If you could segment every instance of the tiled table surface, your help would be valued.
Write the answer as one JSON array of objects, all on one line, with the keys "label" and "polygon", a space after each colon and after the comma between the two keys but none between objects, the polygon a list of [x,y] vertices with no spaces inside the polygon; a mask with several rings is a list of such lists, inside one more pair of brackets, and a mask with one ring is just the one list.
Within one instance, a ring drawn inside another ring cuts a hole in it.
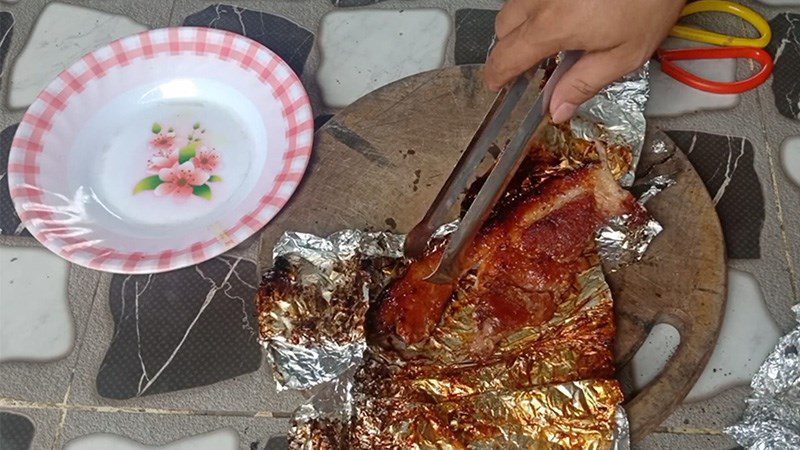
[{"label": "tiled table surface", "polygon": [[[12,209],[4,176],[0,190],[0,448],[127,448],[284,448],[289,415],[302,398],[292,393],[277,393],[255,337],[252,299],[261,269],[259,240],[255,237],[227,254],[195,267],[154,276],[126,276],[103,274],[71,265],[44,251],[22,228]],[[720,340],[709,365],[687,400],[640,448],[727,449],[737,445],[720,430],[738,419],[749,391],[746,383],[779,336],[793,325],[789,307],[798,302],[800,250],[800,25],[800,5],[787,1],[746,2],[770,19],[775,34],[769,49],[776,57],[775,78],[754,92],[727,96],[700,93],[673,82],[654,67],[652,97],[648,107],[649,131],[664,129],[687,154],[705,181],[722,220],[729,257],[729,302]],[[103,0],[64,1],[25,0],[0,3],[0,66],[2,73],[0,176],[4,174],[10,141],[25,108],[47,81],[77,57],[116,38],[143,30],[173,25],[211,26],[244,34],[275,50],[300,74],[312,100],[318,124],[360,96],[398,78],[429,69],[484,61],[499,1],[249,0],[237,2],[238,7],[198,0],[108,2]],[[641,387],[656,375],[681,338],[668,324],[657,325],[633,363],[631,378]],[[693,69],[725,80],[746,73],[748,64],[697,62]],[[746,32],[741,22],[714,17],[716,29]]]}]

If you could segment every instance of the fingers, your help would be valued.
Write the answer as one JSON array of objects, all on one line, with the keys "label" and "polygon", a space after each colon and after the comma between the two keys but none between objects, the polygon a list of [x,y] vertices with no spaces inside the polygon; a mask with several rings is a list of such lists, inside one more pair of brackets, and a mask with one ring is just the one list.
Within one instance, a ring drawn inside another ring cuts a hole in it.
[{"label": "fingers", "polygon": [[551,97],[550,110],[554,122],[559,123],[570,119],[575,113],[579,105],[588,100],[603,88],[620,77],[636,69],[637,65],[636,59],[631,57],[628,51],[622,47],[616,47],[609,50],[594,52],[584,55],[562,78],[556,86]]},{"label": "fingers", "polygon": [[498,39],[502,39],[524,22],[534,15],[540,0],[508,0],[503,6],[496,17],[495,22],[495,33]]},{"label": "fingers", "polygon": [[495,91],[500,89],[512,79],[538,63],[545,58],[557,52],[560,47],[560,43],[556,38],[537,32],[536,26],[532,25],[532,21],[526,21],[497,42],[487,60],[484,72],[484,81],[488,88]]}]

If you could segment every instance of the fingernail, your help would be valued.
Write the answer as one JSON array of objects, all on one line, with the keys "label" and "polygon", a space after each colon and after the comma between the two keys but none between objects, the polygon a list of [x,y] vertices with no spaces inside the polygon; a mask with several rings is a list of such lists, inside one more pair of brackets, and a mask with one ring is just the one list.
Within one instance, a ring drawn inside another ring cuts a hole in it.
[{"label": "fingernail", "polygon": [[559,106],[556,109],[552,114],[552,119],[554,123],[561,123],[566,121],[572,118],[575,113],[577,109],[577,105],[568,102],[564,102]]}]

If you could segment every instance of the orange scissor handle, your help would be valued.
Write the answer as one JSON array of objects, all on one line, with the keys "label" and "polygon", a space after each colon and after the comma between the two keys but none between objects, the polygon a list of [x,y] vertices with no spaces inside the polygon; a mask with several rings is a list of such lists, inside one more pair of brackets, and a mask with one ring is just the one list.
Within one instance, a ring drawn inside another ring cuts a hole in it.
[{"label": "orange scissor handle", "polygon": [[[773,69],[773,61],[769,53],[759,48],[747,47],[707,47],[709,48],[659,49],[656,54],[661,63],[663,72],[688,86],[708,92],[723,94],[741,93],[755,88],[765,82],[771,74]],[[759,63],[761,67],[759,71],[747,79],[728,82],[718,81],[705,79],[678,66],[672,61],[685,60],[716,59],[727,59],[730,58],[744,58],[753,60]]]}]

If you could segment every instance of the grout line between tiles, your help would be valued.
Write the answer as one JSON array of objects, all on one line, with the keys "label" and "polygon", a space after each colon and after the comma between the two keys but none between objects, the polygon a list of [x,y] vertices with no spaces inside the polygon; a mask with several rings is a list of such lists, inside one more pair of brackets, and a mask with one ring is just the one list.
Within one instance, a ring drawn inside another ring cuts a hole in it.
[{"label": "grout line between tiles", "polygon": [[[243,417],[250,418],[290,418],[290,413],[263,411],[229,411],[207,410],[179,409],[138,407],[90,405],[44,402],[34,402],[5,397],[0,397],[0,408],[15,409],[62,410],[65,414],[69,411],[77,411],[103,413],[111,414],[117,413],[161,415],[207,416]],[[63,415],[60,427],[64,425]],[[57,434],[56,441],[61,438]]]},{"label": "grout line between tiles", "polygon": [[781,199],[781,193],[776,175],[776,168],[772,150],[765,124],[766,117],[761,97],[763,87],[757,91],[756,102],[759,108],[761,129],[768,161],[770,168],[770,175],[772,187],[775,198],[775,202],[779,223],[779,227],[783,246],[783,253],[788,267],[790,282],[793,298],[798,299],[798,277],[797,268],[794,267],[793,259],[790,253],[790,243],[787,235],[784,214]]},{"label": "grout line between tiles", "polygon": [[[82,353],[84,346],[84,340],[89,328],[89,324],[102,280],[103,275],[99,273],[92,295],[92,299],[89,306],[85,324],[80,336],[76,336],[76,346],[75,350],[76,354],[74,364],[72,365],[64,397],[61,405],[65,405],[61,409],[62,414],[55,435],[53,443],[53,448],[59,448],[61,436],[66,421],[68,408],[66,407],[69,403],[72,388],[75,378],[75,374],[81,359]],[[70,273],[76,267],[70,263],[68,275],[68,280]],[[69,284],[66,289],[69,291]]]}]

